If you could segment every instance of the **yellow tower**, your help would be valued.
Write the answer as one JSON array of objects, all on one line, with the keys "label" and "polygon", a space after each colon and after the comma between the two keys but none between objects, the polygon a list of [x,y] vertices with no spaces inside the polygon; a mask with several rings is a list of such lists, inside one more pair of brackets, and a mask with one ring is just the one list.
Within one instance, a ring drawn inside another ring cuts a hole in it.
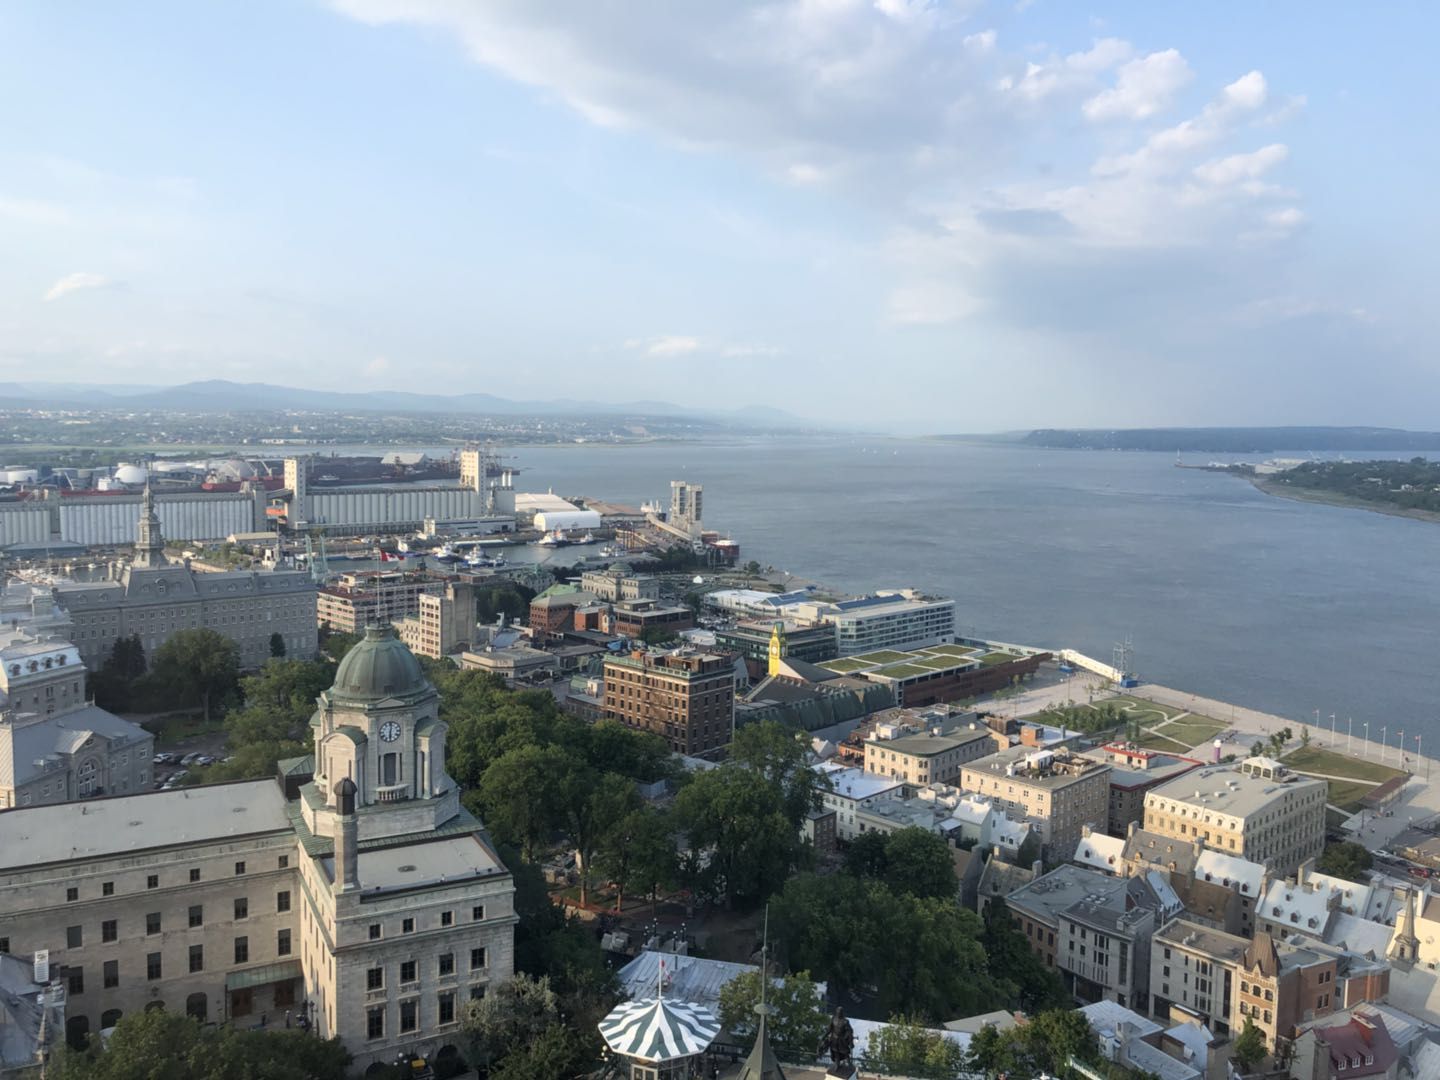
[{"label": "yellow tower", "polygon": [[780,665],[786,650],[786,642],[783,630],[783,623],[777,622],[773,627],[768,650],[768,675],[774,676],[779,673]]}]

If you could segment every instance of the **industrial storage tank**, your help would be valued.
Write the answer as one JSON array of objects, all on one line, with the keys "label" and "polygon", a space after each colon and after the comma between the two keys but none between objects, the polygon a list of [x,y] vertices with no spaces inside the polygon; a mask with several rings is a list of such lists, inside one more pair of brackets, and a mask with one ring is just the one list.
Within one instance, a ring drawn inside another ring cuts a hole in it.
[{"label": "industrial storage tank", "polygon": [[115,470],[114,479],[121,484],[128,486],[143,486],[149,478],[149,472],[145,467],[129,463],[122,463]]},{"label": "industrial storage tank", "polygon": [[0,483],[13,484],[36,484],[39,478],[38,470],[32,468],[11,466],[0,470]]}]

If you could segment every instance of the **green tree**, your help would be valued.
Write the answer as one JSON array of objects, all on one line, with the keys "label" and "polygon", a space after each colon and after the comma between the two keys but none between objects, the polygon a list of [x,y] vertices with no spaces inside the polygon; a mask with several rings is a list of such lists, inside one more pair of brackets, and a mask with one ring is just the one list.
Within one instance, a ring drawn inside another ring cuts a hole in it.
[{"label": "green tree", "polygon": [[1101,1058],[1097,1037],[1083,1013],[1068,1008],[1043,1011],[1027,1022],[1002,1032],[992,1027],[984,1028],[971,1040],[968,1065],[971,1070],[992,1074],[1000,1071],[1031,1075],[1042,1073],[1064,1076],[1075,1075],[1068,1065],[1072,1059],[1091,1066],[1099,1065]]},{"label": "green tree", "polygon": [[733,762],[699,773],[676,795],[675,810],[693,851],[707,853],[708,863],[692,875],[692,887],[721,899],[727,907],[739,900],[759,900],[780,886],[805,853],[797,826],[790,818],[780,790],[760,774]]},{"label": "green tree", "polygon": [[955,900],[958,892],[958,882],[950,849],[945,840],[936,834],[918,827],[906,827],[887,835],[885,847],[886,863],[885,882],[896,893],[909,893],[917,897]]},{"label": "green tree", "polygon": [[995,897],[987,904],[984,916],[985,927],[982,942],[987,959],[988,968],[996,985],[997,998],[1006,1008],[1022,1010],[1032,1015],[1047,1009],[1068,1007],[1072,997],[1054,969],[1045,966],[1031,948],[1027,937],[1017,929],[1003,897]]},{"label": "green tree", "polygon": [[888,868],[887,851],[887,838],[885,834],[872,830],[860,834],[853,839],[845,852],[844,865],[846,872],[857,877],[885,880]]},{"label": "green tree", "polygon": [[903,1015],[891,1016],[889,1026],[880,1028],[871,1038],[865,1058],[867,1068],[883,1072],[900,1074],[917,1073],[929,1077],[957,1078],[966,1066],[966,1051],[960,1044],[945,1037],[937,1030],[926,1027],[917,1020]]},{"label": "green tree", "polygon": [[642,628],[639,639],[647,645],[658,646],[667,645],[678,640],[678,634],[670,628],[659,626]]},{"label": "green tree", "polygon": [[531,744],[506,752],[485,770],[479,788],[479,800],[484,809],[483,819],[507,842],[518,845],[526,862],[533,862],[537,846],[546,840],[563,818],[562,796],[554,781],[571,767],[571,760],[564,750],[555,746],[543,747]]},{"label": "green tree", "polygon": [[239,677],[239,651],[234,642],[210,628],[192,628],[176,632],[156,650],[150,678],[177,704],[200,704],[206,722],[210,722],[213,706],[236,691]]},{"label": "green tree", "polygon": [[1266,1056],[1267,1050],[1263,1031],[1256,1026],[1252,1018],[1247,1015],[1242,1031],[1235,1039],[1232,1052],[1232,1060],[1241,1073],[1251,1073]]},{"label": "green tree", "polygon": [[49,1075],[57,1080],[130,1080],[139,1076],[161,1080],[248,1080],[254,1076],[270,1080],[344,1080],[351,1057],[338,1039],[322,1040],[293,1028],[240,1031],[229,1027],[205,1027],[187,1016],[162,1010],[148,1010],[121,1018],[103,1049],[95,1039],[86,1051],[62,1050],[51,1062]]},{"label": "green tree", "polygon": [[283,658],[286,654],[286,646],[283,635],[277,631],[272,633],[269,640],[269,647],[271,658]]},{"label": "green tree", "polygon": [[744,571],[748,576],[755,577],[760,575],[762,571],[761,565],[755,560],[749,560],[744,567]]},{"label": "green tree", "polygon": [[520,972],[491,989],[483,998],[468,1000],[462,1019],[462,1030],[471,1042],[471,1059],[488,1067],[502,1061],[512,1052],[532,1044],[549,1028],[560,1024],[560,1002],[547,977],[533,977]]},{"label": "green tree", "polygon": [[569,767],[556,781],[561,809],[562,824],[575,851],[580,884],[580,903],[587,904],[592,859],[604,840],[616,826],[639,806],[639,798],[634,781],[614,773],[602,774],[572,755]]},{"label": "green tree", "polygon": [[[776,1048],[801,1057],[812,1055],[829,1022],[829,1016],[823,996],[806,971],[776,980],[772,975],[771,985],[766,992],[766,1005],[772,1009],[767,1022],[768,1032]],[[743,973],[722,986],[720,997],[720,1019],[725,1028],[738,1034],[753,1033],[757,1019],[755,1010],[760,998],[760,972]]]},{"label": "green tree", "polygon": [[808,814],[820,805],[823,780],[809,762],[810,743],[808,733],[772,720],[739,727],[730,748],[730,761],[756,771],[781,794],[786,816],[796,830],[800,828]]},{"label": "green tree", "polygon": [[96,701],[101,707],[114,711],[125,711],[131,708],[136,683],[147,671],[146,655],[139,634],[133,634],[116,640],[103,664],[90,680],[90,689]]},{"label": "green tree", "polygon": [[1367,880],[1365,872],[1371,869],[1373,862],[1372,854],[1365,846],[1352,841],[1345,841],[1327,846],[1317,862],[1317,869],[1324,873],[1362,884]]}]

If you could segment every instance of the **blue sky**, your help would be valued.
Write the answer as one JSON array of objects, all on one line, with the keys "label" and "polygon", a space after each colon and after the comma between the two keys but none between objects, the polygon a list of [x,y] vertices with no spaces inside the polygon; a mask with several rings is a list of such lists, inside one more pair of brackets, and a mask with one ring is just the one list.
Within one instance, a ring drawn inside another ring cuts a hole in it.
[{"label": "blue sky", "polygon": [[471,0],[97,4],[41,0],[0,6],[0,378],[161,383],[216,377],[338,389],[445,387],[520,397],[656,398],[726,407],[765,403],[815,417],[919,431],[1211,423],[1371,423],[1431,427],[1440,374],[1435,357],[1435,76],[1421,48],[1440,23],[1431,4],[1118,4],[807,0],[796,3],[539,3]]}]

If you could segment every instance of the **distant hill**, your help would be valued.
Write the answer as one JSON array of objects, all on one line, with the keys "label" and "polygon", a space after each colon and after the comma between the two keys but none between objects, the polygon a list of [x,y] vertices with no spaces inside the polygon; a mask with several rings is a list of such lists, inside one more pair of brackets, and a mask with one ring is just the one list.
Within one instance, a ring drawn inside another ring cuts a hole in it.
[{"label": "distant hill", "polygon": [[1098,430],[1070,429],[1036,429],[1018,438],[1020,443],[1037,447],[1178,452],[1233,453],[1264,453],[1288,450],[1401,452],[1440,449],[1440,433],[1373,427],[1283,427],[1173,428]]},{"label": "distant hill", "polygon": [[521,416],[588,416],[693,418],[716,422],[773,428],[816,427],[809,422],[781,410],[763,406],[728,410],[697,409],[659,401],[604,403],[573,399],[541,401],[516,401],[484,393],[443,394],[396,391],[345,392],[301,389],[264,383],[238,383],[225,380],[205,380],[172,387],[104,387],[48,383],[26,384],[0,384],[0,402],[51,407],[82,407],[226,413],[288,411],[500,415]]}]

